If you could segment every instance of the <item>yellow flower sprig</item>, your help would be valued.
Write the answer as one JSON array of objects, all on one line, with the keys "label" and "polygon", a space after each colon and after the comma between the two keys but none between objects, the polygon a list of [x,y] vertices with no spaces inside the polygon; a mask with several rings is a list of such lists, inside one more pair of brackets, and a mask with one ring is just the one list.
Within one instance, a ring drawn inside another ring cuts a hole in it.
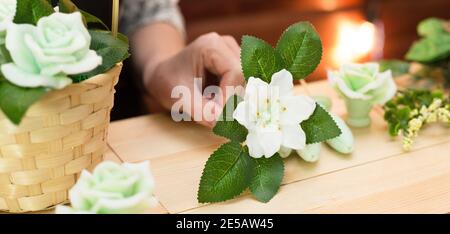
[{"label": "yellow flower sprig", "polygon": [[394,99],[389,102],[384,106],[385,112],[385,119],[388,123],[390,135],[395,136],[402,134],[403,138],[402,141],[403,149],[407,151],[410,150],[415,139],[419,136],[419,132],[424,125],[431,123],[441,122],[450,124],[450,106],[449,99],[444,97],[443,92],[439,91],[415,90],[400,91]]},{"label": "yellow flower sprig", "polygon": [[414,109],[411,113],[412,119],[408,123],[408,128],[404,134],[403,141],[403,148],[407,151],[411,149],[412,143],[414,142],[414,138],[418,137],[419,130],[426,124],[429,123],[441,122],[446,123],[450,122],[450,112],[448,106],[442,106],[443,100],[441,99],[434,99],[431,105],[427,107],[423,105],[420,110]]}]

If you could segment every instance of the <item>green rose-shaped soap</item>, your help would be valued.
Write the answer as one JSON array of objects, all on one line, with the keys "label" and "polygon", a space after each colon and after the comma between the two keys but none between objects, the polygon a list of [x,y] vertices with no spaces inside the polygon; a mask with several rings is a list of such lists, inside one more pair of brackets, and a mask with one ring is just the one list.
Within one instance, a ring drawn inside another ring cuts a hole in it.
[{"label": "green rose-shaped soap", "polygon": [[86,171],[83,171],[76,185],[70,190],[69,195],[72,206],[72,208],[65,206],[58,206],[55,213],[64,214],[82,213],[91,214],[124,214],[141,213],[150,207],[155,206],[156,202],[154,195],[154,180],[150,171],[148,162],[136,164],[125,163],[121,165],[106,161],[97,166],[92,174]]},{"label": "green rose-shaped soap", "polygon": [[394,96],[397,90],[396,85],[392,77],[392,74],[390,70],[383,72],[379,72],[379,64],[375,63],[368,63],[364,64],[350,64],[342,66],[339,71],[328,71],[328,78],[333,86],[341,95],[345,99],[348,113],[348,123],[354,127],[367,127],[370,123],[369,113],[374,104],[384,104]]},{"label": "green rose-shaped soap", "polygon": [[12,83],[18,86],[25,87],[47,87],[57,89],[61,89],[73,82],[67,75],[79,74],[90,71],[94,69],[102,63],[102,58],[94,51],[90,49],[91,37],[82,20],[82,15],[78,12],[69,14],[59,13],[55,13],[47,17],[43,17],[38,21],[37,26],[26,24],[9,24],[7,28],[6,42],[6,48],[10,52],[13,62],[1,66],[1,70],[5,78]]},{"label": "green rose-shaped soap", "polygon": [[3,44],[5,39],[6,33],[6,29],[10,23],[12,23],[14,17],[16,12],[17,2],[16,0],[0,0],[0,44]]},{"label": "green rose-shaped soap", "polygon": [[343,65],[339,71],[328,71],[328,78],[336,89],[345,97],[351,99],[358,99],[370,101],[372,103],[384,104],[394,96],[397,89],[390,70],[383,72],[379,72],[379,65],[376,63],[368,63],[364,64],[351,64]]}]

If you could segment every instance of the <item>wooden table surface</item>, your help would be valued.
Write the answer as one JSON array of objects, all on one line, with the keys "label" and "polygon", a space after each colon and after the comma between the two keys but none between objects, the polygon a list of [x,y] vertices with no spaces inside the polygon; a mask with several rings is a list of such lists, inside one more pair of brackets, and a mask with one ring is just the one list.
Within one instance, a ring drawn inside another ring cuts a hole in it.
[{"label": "wooden table surface", "polygon": [[[174,123],[168,115],[151,115],[111,123],[109,135],[109,151],[106,155],[107,159],[122,162],[138,162],[150,159],[151,168],[156,180],[156,194],[160,202],[158,206],[148,213],[181,213],[185,214],[198,213],[450,213],[450,130],[447,126],[431,125],[425,128],[415,143],[411,151],[406,153],[402,149],[400,140],[389,137],[386,124],[383,119],[382,110],[378,108],[371,113],[373,123],[369,129],[352,129],[356,139],[355,152],[351,155],[340,155],[324,145],[320,160],[316,163],[307,163],[295,156],[291,156],[285,163],[285,176],[279,192],[270,202],[265,204],[257,201],[247,192],[236,199],[227,202],[215,204],[198,204],[197,199],[197,190],[203,167],[210,154],[225,140],[212,134],[211,130],[190,122]],[[325,81],[309,84],[309,92],[315,95],[329,95],[333,100],[333,112],[345,117],[345,108],[343,103]],[[303,92],[302,87],[296,87],[296,92]]]}]

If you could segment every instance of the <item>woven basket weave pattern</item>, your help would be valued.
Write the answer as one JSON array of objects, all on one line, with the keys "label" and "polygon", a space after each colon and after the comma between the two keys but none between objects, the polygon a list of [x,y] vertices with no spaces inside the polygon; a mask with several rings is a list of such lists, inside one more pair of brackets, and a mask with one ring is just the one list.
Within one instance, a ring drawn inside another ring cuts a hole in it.
[{"label": "woven basket weave pattern", "polygon": [[0,110],[0,210],[11,212],[22,212],[42,210],[67,201],[68,197],[68,191],[74,184],[80,173],[84,169],[91,169],[103,160],[103,154],[107,147],[107,134],[114,97],[114,87],[118,81],[122,65],[119,64],[108,72],[91,78],[81,83],[71,85],[62,90],[51,92],[31,107],[19,127],[12,124]]}]

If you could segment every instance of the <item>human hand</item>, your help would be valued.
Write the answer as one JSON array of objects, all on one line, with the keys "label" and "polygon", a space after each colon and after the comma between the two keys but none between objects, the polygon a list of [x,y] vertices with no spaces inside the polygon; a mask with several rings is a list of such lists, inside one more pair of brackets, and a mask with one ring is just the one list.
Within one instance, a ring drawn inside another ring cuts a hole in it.
[{"label": "human hand", "polygon": [[[144,85],[153,98],[166,109],[170,109],[179,100],[176,98],[172,98],[174,88],[179,87],[189,90],[189,101],[182,106],[183,112],[194,118],[194,120],[203,125],[210,127],[214,126],[216,118],[221,113],[224,103],[232,93],[226,92],[227,87],[236,87],[244,85],[244,79],[241,68],[240,61],[240,47],[232,36],[222,36],[216,33],[210,33],[201,36],[178,53],[154,66],[149,66],[144,75]],[[210,97],[203,95],[203,89],[208,84],[213,84],[218,82],[222,96],[218,97]],[[200,78],[201,84],[195,83],[195,78]],[[217,77],[207,77],[208,72],[213,74]]]}]

